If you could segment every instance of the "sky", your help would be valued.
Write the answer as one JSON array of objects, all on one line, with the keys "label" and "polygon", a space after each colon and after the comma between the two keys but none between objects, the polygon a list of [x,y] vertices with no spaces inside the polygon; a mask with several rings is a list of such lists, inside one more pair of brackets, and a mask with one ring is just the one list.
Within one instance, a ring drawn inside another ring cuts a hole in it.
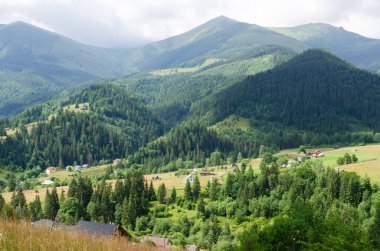
[{"label": "sky", "polygon": [[348,30],[373,38],[380,38],[380,0],[375,0],[0,0],[0,23],[4,24],[16,21],[23,21],[66,36],[83,43],[103,47],[131,47],[162,39],[185,32],[213,18],[222,15],[244,22],[265,26],[280,27],[301,25],[301,24],[321,22],[343,27]]}]

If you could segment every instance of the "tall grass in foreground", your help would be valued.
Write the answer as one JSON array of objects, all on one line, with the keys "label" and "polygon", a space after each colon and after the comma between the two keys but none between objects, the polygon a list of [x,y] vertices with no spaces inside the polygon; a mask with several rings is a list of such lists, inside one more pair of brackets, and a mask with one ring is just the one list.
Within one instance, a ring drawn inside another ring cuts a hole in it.
[{"label": "tall grass in foreground", "polygon": [[102,250],[106,251],[111,250],[129,250],[134,251],[140,250],[144,251],[153,250],[160,250],[160,249],[130,242],[126,239],[116,239],[104,237],[96,237],[76,232],[70,232],[63,230],[51,230],[47,228],[33,227],[29,222],[23,221],[19,221],[5,220],[0,218],[0,251],[51,251],[77,251],[88,250],[95,251]]}]

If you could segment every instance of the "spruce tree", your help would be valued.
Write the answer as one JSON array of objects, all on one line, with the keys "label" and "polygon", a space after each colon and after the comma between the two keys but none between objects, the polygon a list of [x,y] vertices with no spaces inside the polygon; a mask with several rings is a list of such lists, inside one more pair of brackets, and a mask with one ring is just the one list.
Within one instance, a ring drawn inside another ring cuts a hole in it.
[{"label": "spruce tree", "polygon": [[56,189],[53,189],[52,193],[50,193],[49,189],[47,189],[45,199],[45,206],[44,210],[45,218],[52,220],[55,220],[56,217],[59,209],[59,204],[58,195],[56,191]]},{"label": "spruce tree", "polygon": [[156,200],[156,194],[154,188],[153,183],[151,180],[150,185],[148,191],[148,197],[150,201],[152,201]]},{"label": "spruce tree", "polygon": [[193,195],[191,187],[189,180],[187,180],[186,183],[184,190],[184,199],[187,201],[191,201],[193,197]]},{"label": "spruce tree", "polygon": [[177,193],[175,188],[174,186],[171,192],[170,199],[170,203],[175,203],[177,198]]},{"label": "spruce tree", "polygon": [[201,186],[200,181],[198,177],[199,176],[195,176],[195,177],[192,190],[193,199],[196,200],[199,198],[201,191]]},{"label": "spruce tree", "polygon": [[5,200],[0,192],[0,212],[1,212],[3,207],[5,204]]},{"label": "spruce tree", "polygon": [[166,188],[164,183],[162,183],[159,187],[157,191],[157,198],[160,203],[165,203],[166,193]]},{"label": "spruce tree", "polygon": [[42,203],[41,205],[40,197],[37,195],[36,194],[35,200],[29,204],[29,208],[30,216],[32,221],[36,221],[42,218],[43,218]]}]

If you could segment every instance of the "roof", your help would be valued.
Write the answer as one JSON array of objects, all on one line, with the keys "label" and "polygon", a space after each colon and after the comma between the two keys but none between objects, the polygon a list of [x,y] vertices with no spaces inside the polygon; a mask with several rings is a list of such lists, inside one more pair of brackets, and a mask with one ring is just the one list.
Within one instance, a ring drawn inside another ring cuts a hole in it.
[{"label": "roof", "polygon": [[49,168],[48,166],[46,170],[56,170],[58,168],[51,166],[49,166]]},{"label": "roof", "polygon": [[151,241],[155,243],[157,245],[155,246],[164,247],[169,246],[171,245],[171,241],[167,238],[163,238],[158,236],[145,236],[140,239],[141,244],[147,241]]},{"label": "roof", "polygon": [[58,228],[67,228],[72,227],[58,221],[53,221],[49,219],[40,219],[40,220],[33,222],[32,225],[38,227],[45,227],[57,229]]},{"label": "roof", "polygon": [[44,185],[48,185],[53,184],[53,181],[49,180],[45,180],[40,184]]},{"label": "roof", "polygon": [[75,226],[75,230],[83,232],[88,234],[95,235],[113,235],[120,225],[116,224],[108,224],[98,223],[80,220]]},{"label": "roof", "polygon": [[33,226],[42,227],[49,227],[49,228],[53,227],[54,223],[54,221],[47,219],[41,219],[32,223]]}]

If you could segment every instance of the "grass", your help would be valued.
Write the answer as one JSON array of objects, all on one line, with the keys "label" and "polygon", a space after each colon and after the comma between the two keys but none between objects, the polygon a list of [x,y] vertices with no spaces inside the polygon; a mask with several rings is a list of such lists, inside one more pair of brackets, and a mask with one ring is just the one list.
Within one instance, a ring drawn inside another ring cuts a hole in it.
[{"label": "grass", "polygon": [[[36,195],[38,195],[43,203],[43,201],[45,201],[46,190],[49,189],[50,191],[54,188],[38,188],[40,189],[28,190],[23,191],[27,202],[29,203],[35,200]],[[6,193],[2,193],[2,195],[7,203],[9,203],[11,200],[13,192],[4,192]],[[60,195],[62,191],[63,190],[65,194],[67,194],[68,188],[68,186],[63,186],[61,187],[57,187],[58,196],[59,195]]]},{"label": "grass", "polygon": [[[171,173],[153,174],[145,175],[145,179],[149,182],[152,180],[154,188],[157,190],[159,186],[163,183],[166,185],[164,186],[168,189],[169,193],[174,186],[180,196],[182,194],[186,184],[185,179],[186,175],[175,176],[175,172],[169,172]],[[211,176],[202,176],[198,175],[202,187],[204,188],[207,184],[207,182],[211,180],[212,177],[216,177],[219,181],[228,171],[231,171],[231,169],[226,169],[228,170],[216,170],[215,173],[217,175]],[[157,176],[158,176],[162,179],[157,179],[153,180],[152,178],[156,177]]]},{"label": "grass", "polygon": [[250,122],[249,120],[239,116],[235,115],[232,115],[210,127],[211,128],[216,130],[217,131],[222,131],[227,129],[236,128],[240,129],[245,132],[246,132],[249,130],[250,126]]},{"label": "grass", "polygon": [[[86,112],[86,113],[90,111],[90,108],[89,103],[79,103],[78,106],[78,108],[75,108],[76,104],[73,104],[63,107],[64,112],[65,111],[73,111],[77,113],[80,112]],[[84,106],[88,107],[87,108],[86,110],[83,110],[80,108]]]},{"label": "grass", "polygon": [[66,230],[50,230],[49,228],[39,227],[33,227],[28,221],[17,221],[0,219],[0,250],[9,251],[23,251],[38,250],[43,251],[47,250],[64,251],[82,251],[89,250],[93,251],[124,250],[136,251],[140,250],[144,251],[151,250],[161,250],[160,248],[147,246],[142,244],[137,244],[130,242],[125,238],[116,239],[97,236],[95,237],[81,233],[65,231]]},{"label": "grass", "polygon": [[[68,172],[70,171],[61,170],[57,170],[59,171],[54,172],[50,175],[46,177],[39,177],[37,181],[42,182],[45,180],[53,178],[57,179],[61,181],[70,181],[75,177],[70,175],[74,174],[78,175],[78,172],[74,171]],[[82,169],[80,174],[81,176],[90,177],[100,174],[105,173],[106,170],[109,165],[101,165],[103,166],[89,167],[91,168]]]},{"label": "grass", "polygon": [[[181,195],[185,186],[185,179],[186,175],[175,176],[175,172],[168,172],[170,173],[151,174],[145,175],[145,179],[149,182],[152,180],[154,188],[157,190],[160,184],[164,183],[169,192],[174,187],[176,188],[179,195]],[[215,176],[199,176],[202,188],[206,186],[208,181],[211,180],[211,177],[215,177],[221,180],[224,175],[228,172],[232,171],[231,165],[227,165],[228,168],[222,170],[217,167],[211,167],[215,169]],[[47,188],[38,188],[30,190],[25,190],[24,193],[26,199],[28,203],[33,201],[38,194],[42,202],[45,200],[45,196]],[[75,177],[67,175],[76,172],[58,171],[47,177],[40,177],[39,180],[41,182],[52,177],[56,177],[57,179],[70,181]],[[105,172],[107,165],[86,169],[79,175],[84,176],[92,177],[99,174]],[[6,202],[10,202],[12,197],[13,192],[6,192],[2,194]],[[57,189],[59,196],[63,190],[66,195],[67,194],[68,186],[57,187]],[[154,180],[152,179],[158,175],[161,179]],[[110,183],[115,184],[116,180],[109,180]],[[49,188],[51,192],[52,188]]]},{"label": "grass", "polygon": [[[329,148],[325,148],[319,149],[326,155],[320,159],[325,166],[338,167],[342,170],[355,172],[359,175],[363,177],[368,176],[372,182],[376,183],[380,183],[380,145],[370,144],[372,145],[358,146],[344,147],[337,149]],[[354,154],[358,157],[359,161],[355,163],[347,165],[338,166],[336,163],[337,157],[342,157],[345,153]],[[289,150],[280,151],[279,155],[284,155],[296,152],[298,149],[289,149]],[[312,151],[317,149],[308,149],[308,151]]]},{"label": "grass", "polygon": [[220,61],[220,59],[214,58],[208,58],[210,59],[206,59],[203,64],[192,67],[184,68],[178,68],[159,70],[151,72],[153,75],[162,76],[170,75],[178,73],[189,73],[196,72],[204,68]]}]

